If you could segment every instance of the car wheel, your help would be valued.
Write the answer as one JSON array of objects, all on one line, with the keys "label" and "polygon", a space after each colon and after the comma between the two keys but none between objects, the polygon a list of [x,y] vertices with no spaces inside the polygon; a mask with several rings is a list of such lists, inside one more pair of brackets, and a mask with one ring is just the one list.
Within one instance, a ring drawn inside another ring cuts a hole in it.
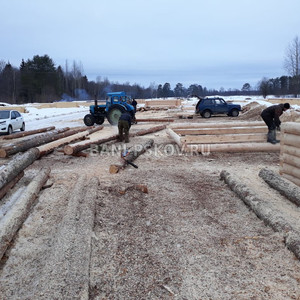
[{"label": "car wheel", "polygon": [[232,110],[230,115],[233,117],[237,117],[239,115],[239,111],[236,109],[234,109]]},{"label": "car wheel", "polygon": [[202,113],[202,117],[205,118],[210,118],[211,116],[211,111],[207,110],[206,110]]},{"label": "car wheel", "polygon": [[9,135],[13,133],[13,131],[12,126],[9,126],[8,129],[7,134]]},{"label": "car wheel", "polygon": [[25,131],[25,123],[23,121],[22,127],[20,129],[21,131]]}]

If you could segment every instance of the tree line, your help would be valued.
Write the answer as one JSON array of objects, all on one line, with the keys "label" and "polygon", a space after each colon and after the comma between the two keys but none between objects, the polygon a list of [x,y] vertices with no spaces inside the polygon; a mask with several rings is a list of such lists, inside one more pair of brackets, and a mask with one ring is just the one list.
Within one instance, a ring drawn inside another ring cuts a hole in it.
[{"label": "tree line", "polygon": [[300,75],[299,71],[300,61],[300,43],[297,35],[287,48],[284,64],[285,68],[289,75],[270,79],[266,78],[262,78],[254,88],[249,83],[245,83],[241,89],[209,89],[198,84],[191,84],[188,88],[184,87],[182,83],[177,83],[173,89],[168,82],[156,85],[153,83],[146,88],[138,84],[131,85],[128,83],[111,82],[106,78],[97,77],[97,81],[89,81],[87,77],[83,73],[83,69],[82,65],[74,61],[70,65],[67,60],[64,68],[60,65],[56,67],[52,59],[47,55],[40,56],[36,54],[33,58],[26,61],[22,60],[18,68],[0,59],[0,101],[13,104],[17,104],[37,102],[50,102],[62,100],[71,100],[105,99],[106,93],[116,91],[124,91],[133,97],[139,99],[155,98],[178,97],[187,97],[190,95],[196,95],[203,97],[217,94],[222,96],[237,95],[241,94],[246,95],[274,95],[278,96],[289,95],[296,97],[300,94]]}]

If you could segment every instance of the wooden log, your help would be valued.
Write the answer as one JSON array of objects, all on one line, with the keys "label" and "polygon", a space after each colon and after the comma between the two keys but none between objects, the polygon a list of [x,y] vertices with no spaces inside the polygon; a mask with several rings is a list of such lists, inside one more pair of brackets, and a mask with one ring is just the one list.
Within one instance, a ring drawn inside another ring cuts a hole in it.
[{"label": "wooden log", "polygon": [[39,158],[39,153],[38,149],[34,148],[32,148],[25,152],[17,155],[5,165],[0,168],[0,189],[1,189],[12,180],[16,177],[18,176],[18,174],[30,165],[37,159]]},{"label": "wooden log", "polygon": [[265,126],[259,126],[251,127],[247,126],[249,127],[238,127],[218,128],[198,128],[200,129],[195,128],[179,129],[174,129],[174,130],[177,134],[184,135],[195,135],[214,134],[220,135],[223,134],[240,134],[263,133],[267,133],[268,131],[267,127]]},{"label": "wooden log", "polygon": [[286,174],[290,175],[297,178],[298,179],[300,179],[300,169],[289,164],[284,162],[282,168],[282,172]]},{"label": "wooden log", "polygon": [[74,134],[67,137],[62,138],[47,144],[37,147],[40,153],[40,157],[54,150],[54,149],[64,145],[73,141],[78,140],[87,136],[95,132],[103,129],[103,126],[98,126],[98,127],[90,129],[77,133]]},{"label": "wooden log", "polygon": [[136,119],[136,122],[174,122],[174,119],[169,119],[170,118],[166,119]]},{"label": "wooden log", "polygon": [[53,130],[55,129],[55,126],[51,126],[51,127],[42,128],[34,130],[27,131],[15,133],[7,136],[4,136],[3,139],[13,139],[22,137],[39,133],[41,133]]},{"label": "wooden log", "polygon": [[248,127],[248,126],[252,127],[259,126],[263,126],[267,127],[264,122],[258,121],[254,121],[250,122],[240,121],[236,122],[228,121],[230,122],[217,123],[211,122],[191,123],[169,124],[170,128],[175,129],[197,128],[219,128],[238,127]]},{"label": "wooden log", "polygon": [[168,135],[174,140],[176,144],[180,146],[181,149],[183,145],[181,138],[175,131],[170,128],[168,128],[167,131]]},{"label": "wooden log", "polygon": [[289,134],[298,135],[298,139],[299,139],[300,131],[300,123],[294,122],[283,122],[281,128],[282,126],[282,131],[283,129],[285,133]]},{"label": "wooden log", "polygon": [[282,158],[282,163],[286,163],[290,165],[300,169],[300,157],[295,156],[285,153],[283,153]]},{"label": "wooden log", "polygon": [[29,212],[35,201],[41,188],[48,178],[50,173],[50,168],[43,168],[35,177],[29,184],[26,189],[18,200],[11,209],[10,209],[2,220],[0,230],[0,259],[1,259],[6,250],[14,236],[28,216]]},{"label": "wooden log", "polygon": [[132,162],[147,150],[151,148],[154,142],[154,140],[153,139],[149,139],[146,143],[142,144],[140,148],[139,146],[139,149],[137,149],[128,153],[128,154],[125,158],[120,165],[111,165],[109,169],[109,172],[112,174],[118,173],[120,170],[126,168],[126,167],[128,164],[128,162],[132,163]]},{"label": "wooden log", "polygon": [[11,188],[24,176],[24,171],[22,171],[14,178],[2,188],[0,190],[0,199],[2,199]]},{"label": "wooden log", "polygon": [[79,131],[75,130],[77,131],[70,130],[69,130],[68,126],[67,128],[59,129],[52,131],[53,132],[44,133],[31,139],[19,142],[15,144],[11,144],[7,146],[2,147],[0,150],[0,158],[4,158],[17,153],[19,152],[23,152],[31,148],[36,147],[41,145],[58,139],[75,133]]},{"label": "wooden log", "polygon": [[[37,283],[38,285],[37,291],[43,291],[44,295],[51,295],[51,299],[89,299],[90,267],[90,262],[92,247],[92,242],[96,205],[97,193],[99,182],[95,176],[89,180],[84,176],[80,176],[70,194],[68,205],[63,215],[63,218],[59,226],[58,234],[52,247],[49,261],[41,271],[40,275],[42,279]],[[38,294],[35,294],[33,298],[37,298]]]},{"label": "wooden log", "polygon": [[284,145],[288,145],[293,146],[299,148],[300,148],[300,137],[298,135],[286,133],[286,131],[284,131],[284,133],[282,137],[280,138],[284,140],[283,141]]},{"label": "wooden log", "polygon": [[221,135],[209,135],[189,136],[185,136],[181,138],[181,142],[183,143],[190,144],[207,144],[212,143],[210,144],[219,143],[227,143],[248,142],[261,142],[266,140],[266,135],[264,134],[225,134]]},{"label": "wooden log", "polygon": [[[99,145],[110,141],[118,139],[118,135],[113,135],[105,138],[101,137],[96,138],[92,138],[88,141],[84,141],[73,144],[66,145],[64,148],[64,153],[68,155],[74,155],[77,153],[89,148],[91,145],[95,144]],[[142,130],[141,130],[135,133],[130,134],[130,137],[139,136],[140,136],[152,133],[157,132],[166,128],[166,125],[161,125]]]},{"label": "wooden log", "polygon": [[147,129],[139,130],[139,131],[135,133],[131,133],[130,136],[131,137],[137,136],[141,136],[152,133],[160,131],[166,129],[166,125],[160,125],[158,126],[152,127]]},{"label": "wooden log", "polygon": [[281,175],[288,180],[292,182],[298,186],[300,187],[300,179],[297,178],[291,175],[287,174],[286,174],[282,172]]},{"label": "wooden log", "polygon": [[298,206],[300,206],[300,188],[292,183],[290,183],[287,181],[282,179],[279,174],[278,174],[268,169],[264,168],[260,170],[259,175],[269,186],[278,191],[284,196]]},{"label": "wooden log", "polygon": [[196,152],[208,154],[214,152],[279,152],[280,150],[280,145],[278,144],[272,145],[274,144],[266,143],[230,143],[226,144],[214,144],[186,145],[185,150],[185,151],[190,152]]}]

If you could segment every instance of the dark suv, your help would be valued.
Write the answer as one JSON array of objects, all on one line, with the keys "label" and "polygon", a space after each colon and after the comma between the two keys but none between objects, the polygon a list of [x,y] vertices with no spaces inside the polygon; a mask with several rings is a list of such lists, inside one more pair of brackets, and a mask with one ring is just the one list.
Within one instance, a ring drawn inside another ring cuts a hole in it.
[{"label": "dark suv", "polygon": [[210,118],[212,114],[226,114],[229,116],[236,117],[238,116],[240,111],[241,111],[241,106],[236,104],[227,103],[223,98],[215,97],[213,98],[204,98],[199,100],[196,106],[196,111],[197,115],[199,113],[202,117],[206,118]]}]

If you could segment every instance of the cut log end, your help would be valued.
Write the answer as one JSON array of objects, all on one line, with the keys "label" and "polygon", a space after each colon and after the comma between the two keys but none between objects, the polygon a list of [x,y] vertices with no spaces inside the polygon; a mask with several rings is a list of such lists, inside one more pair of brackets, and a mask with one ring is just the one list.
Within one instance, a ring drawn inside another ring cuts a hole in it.
[{"label": "cut log end", "polygon": [[118,173],[121,168],[121,166],[115,165],[110,165],[110,166],[109,170],[110,174],[114,174]]}]

